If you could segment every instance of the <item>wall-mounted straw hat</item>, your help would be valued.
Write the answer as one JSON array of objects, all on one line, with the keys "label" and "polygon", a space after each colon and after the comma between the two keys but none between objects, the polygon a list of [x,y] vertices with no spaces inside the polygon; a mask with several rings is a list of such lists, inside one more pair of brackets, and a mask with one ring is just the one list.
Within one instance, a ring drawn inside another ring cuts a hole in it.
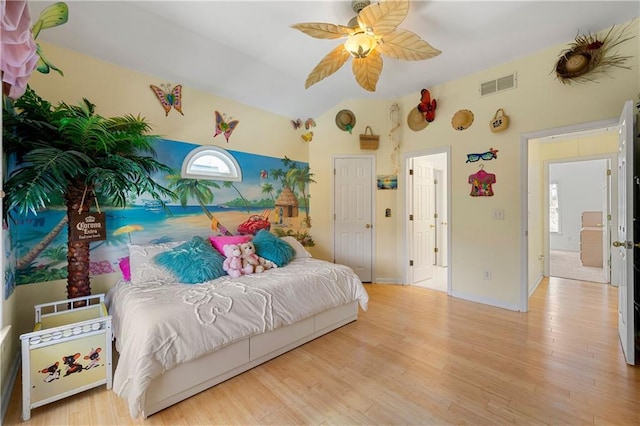
[{"label": "wall-mounted straw hat", "polygon": [[451,122],[453,128],[457,130],[464,130],[471,126],[473,122],[474,118],[473,114],[470,110],[464,109],[456,112],[453,116]]},{"label": "wall-mounted straw hat", "polygon": [[354,127],[356,122],[356,118],[353,112],[349,110],[343,109],[337,113],[335,120],[337,127],[344,131],[348,131],[351,132]]},{"label": "wall-mounted straw hat", "polygon": [[429,122],[427,122],[423,113],[419,111],[417,107],[412,108],[407,117],[407,123],[409,128],[414,131],[418,131],[422,130],[428,126]]}]

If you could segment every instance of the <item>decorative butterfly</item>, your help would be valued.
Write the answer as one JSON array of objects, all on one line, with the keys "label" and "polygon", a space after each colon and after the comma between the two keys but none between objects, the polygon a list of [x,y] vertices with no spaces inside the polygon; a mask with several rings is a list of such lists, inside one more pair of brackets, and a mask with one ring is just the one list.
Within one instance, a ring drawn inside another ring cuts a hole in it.
[{"label": "decorative butterfly", "polygon": [[308,142],[312,141],[313,136],[313,132],[308,132],[302,135],[301,134],[302,139],[306,142]]},{"label": "decorative butterfly", "polygon": [[215,111],[216,127],[214,137],[222,133],[223,133],[228,144],[231,134],[240,122],[237,120],[231,120],[227,119],[226,114],[221,114],[217,111]]},{"label": "decorative butterfly", "polygon": [[[31,29],[33,40],[36,40],[41,30],[51,28],[65,24],[68,20],[68,6],[63,2],[57,2],[44,9],[40,14],[38,19],[34,24]],[[52,70],[56,71],[62,76],[64,76],[63,72],[45,58],[40,45],[36,42],[36,52],[39,57],[36,68],[40,73],[47,74]]]},{"label": "decorative butterfly", "polygon": [[425,115],[426,122],[433,122],[435,118],[435,112],[437,105],[436,99],[431,100],[429,91],[426,89],[421,89],[421,101],[417,108],[421,112]]},{"label": "decorative butterfly", "polygon": [[177,85],[170,91],[170,84],[161,84],[162,88],[154,85],[150,85],[150,87],[156,96],[158,100],[161,104],[165,111],[167,117],[172,107],[176,110],[182,115],[184,115],[182,111],[181,97],[181,93],[182,85]]},{"label": "decorative butterfly", "polygon": [[316,123],[315,122],[312,118],[308,118],[305,122],[305,129],[309,130],[310,128],[315,127],[316,127]]},{"label": "decorative butterfly", "polygon": [[302,120],[299,118],[295,120],[291,120],[291,123],[294,130],[296,130],[300,128],[302,124]]}]

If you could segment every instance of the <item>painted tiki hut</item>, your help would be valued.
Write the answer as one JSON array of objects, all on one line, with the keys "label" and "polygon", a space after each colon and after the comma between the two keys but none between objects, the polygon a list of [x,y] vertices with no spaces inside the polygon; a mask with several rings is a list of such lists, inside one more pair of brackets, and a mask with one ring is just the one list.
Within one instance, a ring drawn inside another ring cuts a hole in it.
[{"label": "painted tiki hut", "polygon": [[299,213],[299,204],[297,199],[293,191],[289,187],[284,187],[284,188],[275,203],[276,210],[281,208],[282,213],[281,214],[282,217],[297,217]]}]

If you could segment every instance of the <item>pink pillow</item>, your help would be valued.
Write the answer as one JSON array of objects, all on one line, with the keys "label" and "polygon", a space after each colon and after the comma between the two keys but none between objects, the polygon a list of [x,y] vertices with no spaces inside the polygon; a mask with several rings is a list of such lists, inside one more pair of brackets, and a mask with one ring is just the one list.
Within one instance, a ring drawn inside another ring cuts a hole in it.
[{"label": "pink pillow", "polygon": [[119,267],[122,273],[122,277],[127,281],[131,281],[131,279],[130,260],[128,256],[127,257],[121,258],[119,261]]},{"label": "pink pillow", "polygon": [[210,236],[209,239],[213,247],[225,257],[223,247],[227,244],[240,244],[248,242],[252,240],[252,235],[236,235],[232,236]]}]

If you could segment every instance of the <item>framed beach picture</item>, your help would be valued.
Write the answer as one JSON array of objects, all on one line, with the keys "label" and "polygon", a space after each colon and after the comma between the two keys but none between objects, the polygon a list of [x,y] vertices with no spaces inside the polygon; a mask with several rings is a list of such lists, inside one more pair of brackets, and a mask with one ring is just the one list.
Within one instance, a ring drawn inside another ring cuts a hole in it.
[{"label": "framed beach picture", "polygon": [[397,188],[397,175],[378,175],[377,178],[377,189],[391,189],[396,190]]}]

